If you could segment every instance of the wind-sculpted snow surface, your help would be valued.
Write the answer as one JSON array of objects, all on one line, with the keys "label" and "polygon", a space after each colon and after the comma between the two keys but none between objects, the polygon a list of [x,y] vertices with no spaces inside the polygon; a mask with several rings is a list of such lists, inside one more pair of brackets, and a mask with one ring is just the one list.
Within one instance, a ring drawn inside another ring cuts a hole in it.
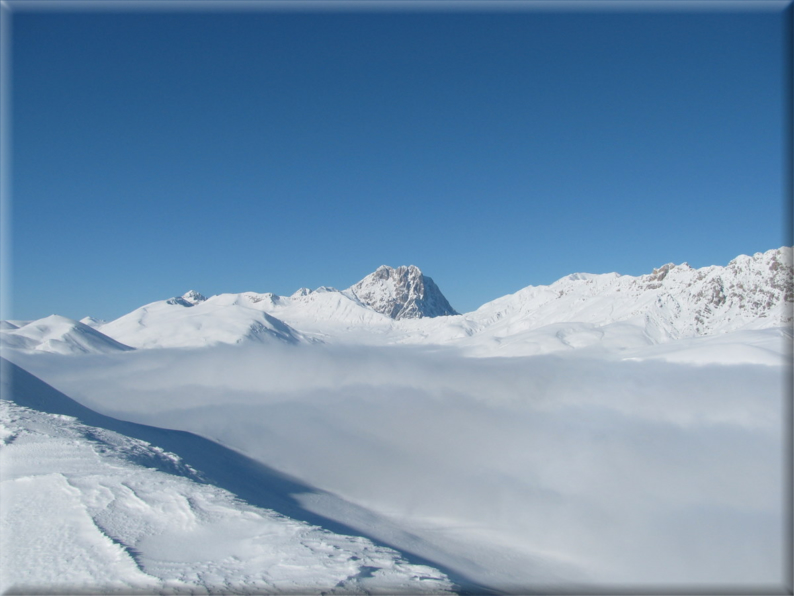
[{"label": "wind-sculpted snow surface", "polygon": [[[303,493],[298,498],[305,507],[477,583],[513,593],[557,588],[646,590],[690,586],[752,592],[780,587],[784,574],[783,443],[786,380],[791,368],[781,365],[696,365],[583,356],[575,351],[558,356],[487,359],[463,358],[453,350],[433,351],[418,347],[279,346],[250,344],[190,350],[139,351],[109,356],[80,357],[78,367],[55,355],[16,355],[17,361],[95,410],[138,422],[187,430],[221,442],[328,493]],[[327,501],[330,492],[390,520],[390,527]]]},{"label": "wind-sculpted snow surface", "polygon": [[[207,483],[202,474],[176,455],[148,442],[104,428],[87,425],[74,416],[45,411],[69,409],[68,399],[19,371],[7,371],[16,383],[4,386],[4,399],[0,404],[0,465],[3,469],[0,547],[0,589],[4,593],[96,593],[207,593],[238,594],[385,593],[389,594],[450,593],[453,584],[437,569],[408,563],[391,549],[376,546],[365,538],[337,534],[243,502],[232,493]],[[38,408],[23,407],[16,402],[37,404]]]}]

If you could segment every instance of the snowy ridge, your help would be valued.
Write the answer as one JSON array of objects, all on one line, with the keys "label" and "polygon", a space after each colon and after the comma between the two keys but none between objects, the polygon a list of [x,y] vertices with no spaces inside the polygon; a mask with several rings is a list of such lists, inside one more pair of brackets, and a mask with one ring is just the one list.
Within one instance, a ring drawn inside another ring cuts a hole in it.
[{"label": "snowy ridge", "polygon": [[56,315],[51,316],[19,326],[6,321],[0,332],[0,344],[5,348],[10,348],[26,351],[36,351],[51,352],[63,354],[89,354],[108,353],[131,350],[132,348],[113,339],[86,324],[64,317]]},{"label": "snowy ridge", "polygon": [[108,322],[94,317],[87,316],[78,321],[90,327],[95,328],[104,324]]},{"label": "snowy ridge", "polygon": [[323,286],[313,291],[303,287],[289,297],[268,293],[221,294],[207,298],[192,290],[179,297],[152,303],[108,323],[86,318],[84,324],[62,318],[49,318],[34,322],[4,321],[0,333],[4,346],[18,350],[69,353],[91,353],[133,348],[195,347],[246,342],[455,345],[476,356],[508,356],[537,354],[599,345],[611,350],[633,349],[680,339],[791,326],[794,300],[792,248],[786,247],[749,256],[739,256],[724,267],[716,266],[694,269],[687,264],[668,264],[639,277],[613,274],[572,273],[548,286],[530,286],[458,316],[433,281],[414,266],[392,268],[383,266],[346,290]]},{"label": "snowy ridge", "polygon": [[233,344],[251,341],[261,343],[273,342],[291,344],[309,340],[300,333],[282,321],[253,306],[258,299],[252,299],[250,304],[242,304],[243,295],[237,295],[235,301],[216,299],[203,300],[191,303],[182,297],[188,306],[179,301],[171,300],[155,302],[142,307],[120,318],[99,327],[101,332],[136,348],[199,347],[222,343]]},{"label": "snowy ridge", "polygon": [[749,256],[739,256],[725,267],[713,266],[695,270],[685,263],[681,265],[667,264],[646,275],[635,277],[613,273],[600,275],[584,274],[569,275],[548,286],[529,286],[512,295],[495,300],[464,316],[481,331],[487,330],[492,335],[507,337],[519,332],[559,323],[578,322],[602,327],[616,323],[629,323],[641,329],[650,342],[657,343],[676,339],[725,333],[741,329],[760,329],[784,326],[791,324],[794,292],[791,248],[786,247]]},{"label": "snowy ridge", "polygon": [[[4,362],[3,400],[0,404],[0,460],[4,472],[1,487],[3,500],[0,557],[0,590],[25,592],[166,593],[330,593],[448,594],[453,586],[443,573],[424,565],[410,564],[392,549],[377,546],[365,538],[337,534],[239,500],[234,494],[205,482],[203,475],[179,456],[149,442],[85,423],[79,418],[93,418],[101,423],[102,417],[92,414],[20,369]],[[137,427],[129,423],[118,423],[119,429]],[[181,434],[173,431],[159,431],[164,436]],[[13,392],[7,377],[14,376]],[[68,410],[81,417],[61,413]]]}]

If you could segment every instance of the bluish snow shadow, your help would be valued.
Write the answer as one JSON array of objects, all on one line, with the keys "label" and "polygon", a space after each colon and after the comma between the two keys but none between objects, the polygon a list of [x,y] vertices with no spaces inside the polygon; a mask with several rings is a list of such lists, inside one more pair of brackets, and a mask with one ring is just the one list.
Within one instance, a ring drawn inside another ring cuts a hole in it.
[{"label": "bluish snow shadow", "polygon": [[445,573],[455,585],[456,591],[461,594],[501,594],[505,592],[478,584],[462,574],[426,558],[335,520],[309,511],[294,496],[309,493],[336,501],[341,509],[388,527],[390,535],[400,535],[403,542],[422,543],[421,538],[405,532],[378,518],[376,514],[265,465],[220,444],[188,432],[161,428],[120,420],[101,414],[82,405],[17,365],[0,358],[0,372],[2,376],[2,399],[12,401],[21,406],[52,414],[72,416],[84,424],[105,429],[147,442],[179,456],[184,464],[195,470],[198,475],[166,458],[158,459],[147,458],[142,464],[170,474],[185,475],[192,480],[211,484],[227,490],[251,505],[272,510],[290,518],[323,528],[334,533],[365,537],[377,545],[397,550],[409,563],[431,566]]}]

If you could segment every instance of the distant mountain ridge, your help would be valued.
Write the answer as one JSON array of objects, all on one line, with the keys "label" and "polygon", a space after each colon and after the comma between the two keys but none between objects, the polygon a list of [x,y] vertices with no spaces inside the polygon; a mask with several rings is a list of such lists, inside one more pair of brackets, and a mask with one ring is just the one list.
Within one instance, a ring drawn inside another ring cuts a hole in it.
[{"label": "distant mountain ridge", "polygon": [[725,267],[715,266],[694,269],[687,264],[675,265],[670,263],[639,277],[624,276],[614,273],[597,275],[580,273],[567,276],[548,286],[529,286],[511,295],[497,299],[466,315],[484,327],[498,326],[505,327],[514,326],[520,321],[525,328],[560,322],[582,322],[602,326],[618,322],[632,322],[643,327],[651,340],[658,341],[723,333],[743,328],[766,328],[791,324],[794,299],[794,272],[791,247],[784,247],[751,256],[742,255],[734,259]]},{"label": "distant mountain ridge", "polygon": [[66,354],[91,354],[124,351],[128,351],[132,348],[81,322],[57,315],[52,315],[20,326],[5,324],[0,337],[3,346],[26,351],[39,351]]},{"label": "distant mountain ridge", "polygon": [[287,297],[269,293],[221,294],[207,298],[192,290],[182,296],[148,304],[109,323],[85,318],[88,325],[60,317],[31,322],[9,321],[0,326],[3,346],[19,350],[76,353],[118,351],[133,348],[196,347],[222,343],[333,343],[458,345],[477,355],[518,355],[584,347],[599,344],[625,349],[680,339],[722,334],[740,330],[756,330],[791,326],[794,301],[794,271],[790,246],[733,259],[727,266],[710,266],[699,269],[670,263],[639,277],[605,274],[572,273],[548,286],[529,286],[461,315],[455,312],[434,281],[413,265],[394,268],[383,266],[345,290],[324,286],[314,291],[304,288]]}]

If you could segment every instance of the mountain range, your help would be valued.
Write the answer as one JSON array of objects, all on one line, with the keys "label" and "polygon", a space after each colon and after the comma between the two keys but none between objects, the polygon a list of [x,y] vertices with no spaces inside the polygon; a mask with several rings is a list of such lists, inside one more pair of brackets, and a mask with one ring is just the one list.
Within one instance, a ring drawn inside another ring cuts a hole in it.
[{"label": "mountain range", "polygon": [[196,291],[150,303],[111,321],[53,315],[34,321],[0,321],[0,495],[0,593],[136,593],[497,594],[609,592],[614,586],[707,586],[711,592],[763,593],[783,575],[785,510],[779,496],[785,481],[785,405],[791,368],[793,285],[792,248],[784,247],[704,268],[667,264],[644,275],[572,273],[547,286],[530,286],[459,315],[436,284],[415,266],[381,267],[348,289],[302,288],[289,296],[252,292],[205,296]]},{"label": "mountain range", "polygon": [[794,297],[792,249],[785,247],[749,256],[741,255],[726,265],[695,269],[686,264],[669,263],[642,276],[572,273],[547,286],[531,286],[487,303],[471,313],[458,314],[432,279],[414,265],[392,268],[384,265],[344,291],[324,286],[312,291],[304,287],[290,296],[251,292],[205,297],[192,289],[184,295],[147,304],[109,323],[87,317],[80,322],[55,315],[35,321],[3,321],[0,337],[4,346],[27,352],[100,353],[138,349],[201,346],[250,342],[295,344],[308,343],[419,344],[460,347],[473,355],[522,355],[597,346],[626,351],[676,340],[791,326]]}]

